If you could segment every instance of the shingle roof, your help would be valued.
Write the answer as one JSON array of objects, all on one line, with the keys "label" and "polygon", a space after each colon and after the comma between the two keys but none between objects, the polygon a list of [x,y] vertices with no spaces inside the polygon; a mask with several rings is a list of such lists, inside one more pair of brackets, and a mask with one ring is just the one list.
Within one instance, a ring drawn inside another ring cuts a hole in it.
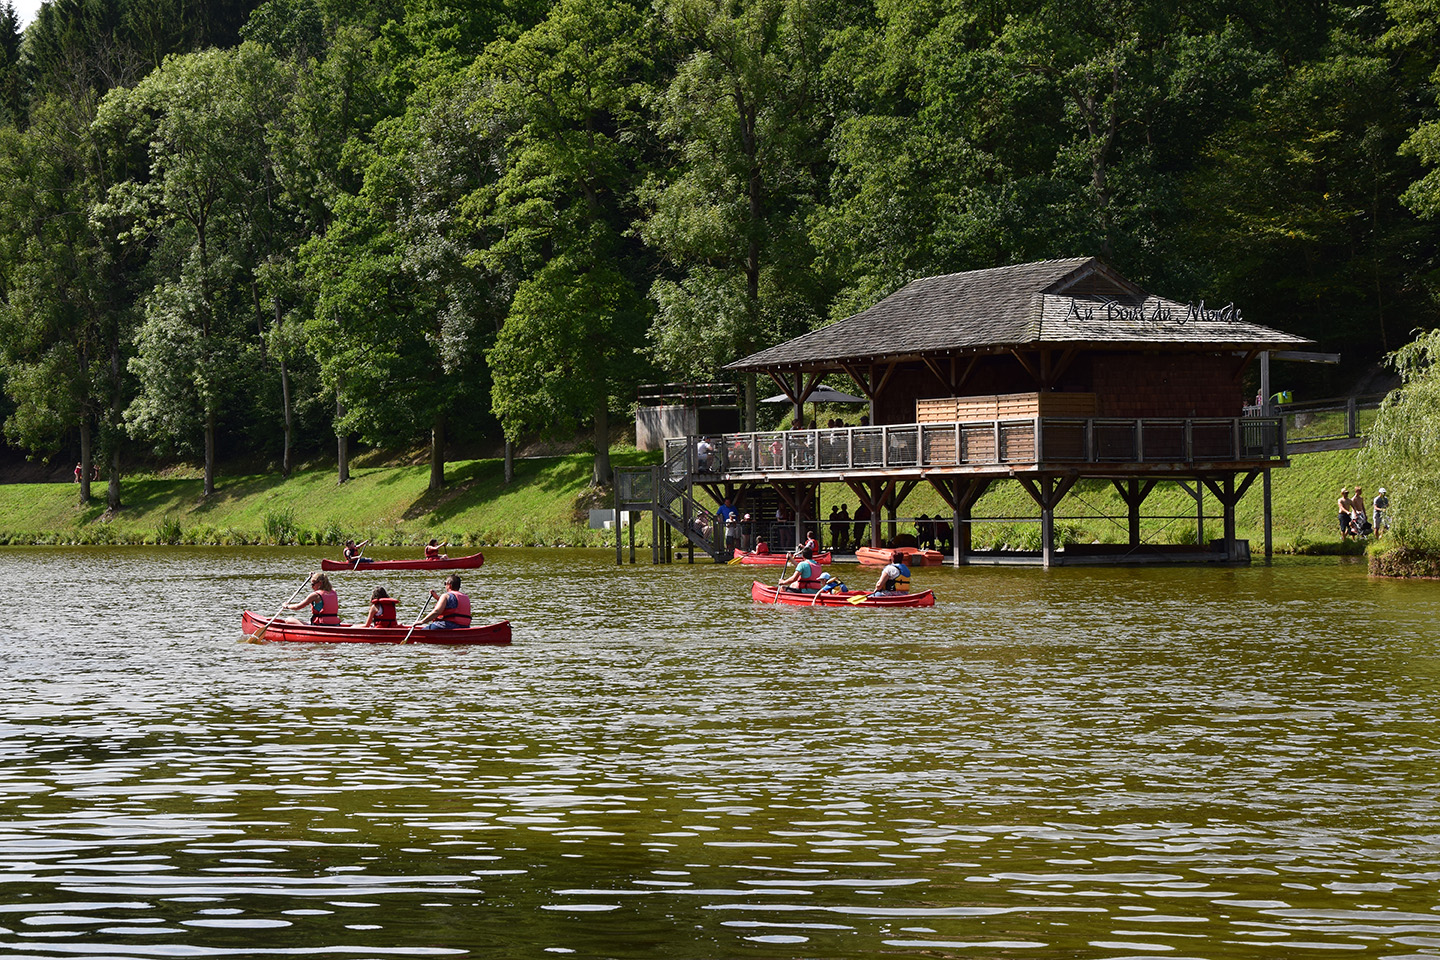
[{"label": "shingle roof", "polygon": [[1202,309],[1145,293],[1095,258],[1044,261],[924,278],[911,282],[863,312],[729,364],[726,369],[753,370],[822,365],[1024,346],[1070,346],[1087,345],[1200,347],[1216,349],[1293,348],[1311,341],[1236,318],[1239,312]]}]

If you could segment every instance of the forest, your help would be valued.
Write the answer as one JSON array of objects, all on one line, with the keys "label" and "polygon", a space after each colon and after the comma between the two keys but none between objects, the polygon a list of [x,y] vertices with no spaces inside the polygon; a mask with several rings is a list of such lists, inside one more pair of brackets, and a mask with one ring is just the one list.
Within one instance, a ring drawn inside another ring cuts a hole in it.
[{"label": "forest", "polygon": [[149,456],[203,463],[207,494],[219,465],[247,457],[289,473],[301,459],[333,450],[342,483],[352,443],[429,450],[431,489],[444,485],[447,452],[468,444],[593,433],[596,482],[605,481],[610,422],[630,416],[640,383],[724,380],[723,363],[860,311],[914,277],[1055,257],[1098,255],[1144,287],[1184,301],[1239,304],[1248,319],[1310,338],[1345,364],[1314,373],[1319,397],[1440,323],[1440,0],[653,0],[647,5],[610,0],[51,0],[23,30],[11,6],[0,8],[0,399],[6,445],[31,457],[81,459],[88,499],[92,464],[107,480],[104,498],[118,510],[125,465]]}]

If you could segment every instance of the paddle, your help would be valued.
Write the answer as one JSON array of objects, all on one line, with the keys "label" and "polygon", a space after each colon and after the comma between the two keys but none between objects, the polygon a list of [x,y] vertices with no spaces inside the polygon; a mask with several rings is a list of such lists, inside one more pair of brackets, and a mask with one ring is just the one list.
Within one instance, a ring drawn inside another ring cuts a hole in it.
[{"label": "paddle", "polygon": [[245,638],[247,642],[259,643],[264,641],[264,635],[271,621],[279,617],[286,607],[290,603],[305,589],[311,584],[311,575],[307,575],[301,586],[293,593],[289,599],[280,605],[274,616],[253,633]]},{"label": "paddle", "polygon": [[363,547],[372,541],[367,539],[356,545],[357,556],[352,567],[352,571],[358,569],[358,567],[363,560]]},{"label": "paddle", "polygon": [[[422,608],[419,614],[412,623],[410,628],[405,637],[402,639],[401,644],[408,643],[419,622],[425,615],[429,606],[429,601],[422,601]],[[432,589],[429,593],[430,598],[438,600],[438,598]]]},{"label": "paddle", "polygon": [[778,598],[781,588],[780,584],[785,578],[785,573],[792,555],[791,553],[787,552],[775,590],[775,595],[771,602],[773,604],[778,602]]},{"label": "paddle", "polygon": [[871,593],[864,593],[849,599],[847,602],[851,604],[858,604],[872,597],[873,596],[873,592]]}]

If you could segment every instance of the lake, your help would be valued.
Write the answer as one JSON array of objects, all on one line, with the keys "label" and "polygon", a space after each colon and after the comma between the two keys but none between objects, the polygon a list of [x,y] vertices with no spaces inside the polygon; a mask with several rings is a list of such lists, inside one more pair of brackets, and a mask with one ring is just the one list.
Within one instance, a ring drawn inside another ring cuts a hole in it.
[{"label": "lake", "polygon": [[[487,550],[485,568],[461,573],[480,620],[511,618],[512,647],[442,648],[240,643],[240,610],[272,613],[316,564],[313,548],[0,548],[0,604],[10,611],[0,642],[0,957],[580,957],[915,957],[1244,958],[1440,956],[1440,583],[1373,582],[1356,561],[1288,559],[1244,569],[916,569],[916,586],[936,589],[935,608],[900,610],[774,608],[750,602],[750,575],[773,581],[776,570],[717,565],[615,566],[613,550]],[[335,574],[344,614],[362,617],[371,587],[385,585],[408,620],[438,578],[414,571]],[[852,585],[873,583],[875,572],[835,566]]]}]

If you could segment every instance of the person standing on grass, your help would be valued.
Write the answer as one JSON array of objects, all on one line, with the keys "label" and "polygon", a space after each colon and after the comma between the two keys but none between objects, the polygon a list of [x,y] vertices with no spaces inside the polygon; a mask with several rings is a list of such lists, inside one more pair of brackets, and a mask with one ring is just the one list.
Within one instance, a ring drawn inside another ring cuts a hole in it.
[{"label": "person standing on grass", "polygon": [[1367,516],[1367,503],[1361,487],[1357,485],[1351,499],[1352,510],[1353,530],[1356,536],[1365,537],[1369,535],[1372,529]]},{"label": "person standing on grass", "polygon": [[1377,539],[1381,537],[1383,533],[1389,526],[1388,512],[1389,506],[1386,488],[1380,487],[1372,505],[1373,509],[1372,517],[1374,533]]},{"label": "person standing on grass", "polygon": [[1341,492],[1337,502],[1338,523],[1343,541],[1349,537],[1353,521],[1349,487],[1344,487]]}]

